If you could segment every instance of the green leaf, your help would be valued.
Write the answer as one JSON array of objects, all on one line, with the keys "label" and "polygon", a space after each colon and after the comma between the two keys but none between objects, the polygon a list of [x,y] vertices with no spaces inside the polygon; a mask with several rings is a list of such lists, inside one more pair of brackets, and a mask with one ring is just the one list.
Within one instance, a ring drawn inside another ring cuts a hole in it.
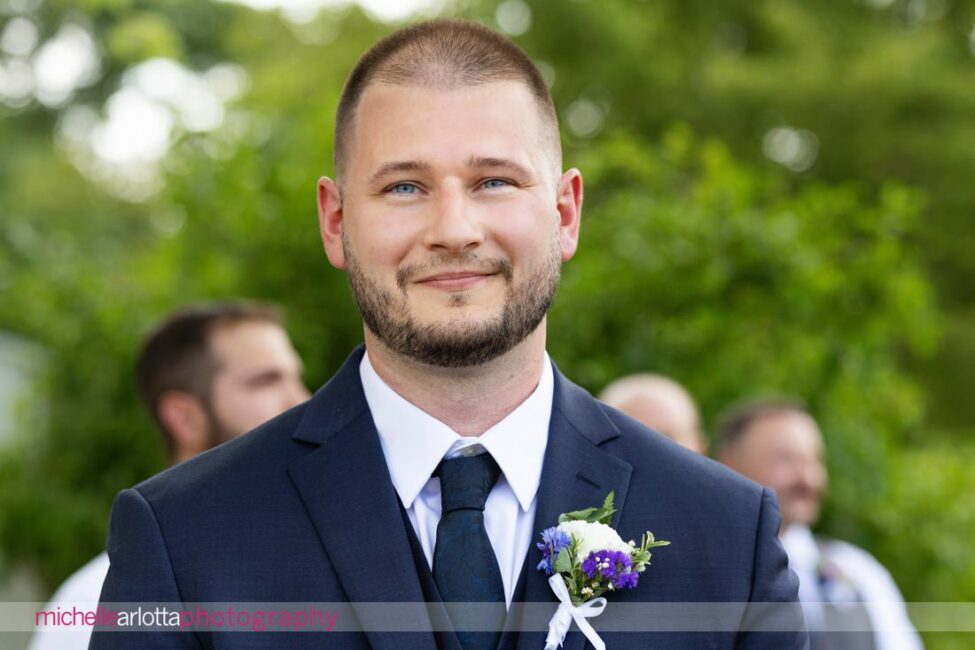
[{"label": "green leaf", "polygon": [[611,525],[612,516],[616,511],[614,504],[614,492],[610,491],[605,498],[602,506],[594,515],[594,521],[607,525]]},{"label": "green leaf", "polygon": [[564,513],[559,517],[559,523],[564,523],[570,521],[593,521],[592,516],[597,510],[594,506],[583,510],[575,511]]},{"label": "green leaf", "polygon": [[572,563],[568,549],[562,549],[558,554],[553,565],[554,570],[558,573],[571,572],[572,570]]},{"label": "green leaf", "polygon": [[610,490],[600,508],[592,507],[581,510],[564,513],[559,517],[559,523],[564,523],[570,521],[585,521],[591,523],[602,523],[608,525],[610,524],[612,516],[616,511],[613,504],[614,498],[614,492]]},{"label": "green leaf", "polygon": [[565,582],[571,598],[574,600],[578,595],[578,587],[575,579],[571,577],[565,577]]}]

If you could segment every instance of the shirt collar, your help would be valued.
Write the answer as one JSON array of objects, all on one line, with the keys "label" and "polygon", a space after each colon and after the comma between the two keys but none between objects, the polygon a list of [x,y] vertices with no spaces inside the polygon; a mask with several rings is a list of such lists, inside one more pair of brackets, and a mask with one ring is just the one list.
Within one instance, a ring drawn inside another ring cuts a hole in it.
[{"label": "shirt collar", "polygon": [[421,410],[398,394],[381,379],[372,366],[367,351],[360,364],[360,376],[366,400],[374,420],[393,484],[404,507],[410,508],[442,459],[460,452],[464,448],[479,444],[494,458],[524,511],[528,511],[537,493],[548,436],[554,388],[554,379],[550,358],[545,353],[540,380],[532,394],[502,420],[477,438],[462,437],[442,422]]}]

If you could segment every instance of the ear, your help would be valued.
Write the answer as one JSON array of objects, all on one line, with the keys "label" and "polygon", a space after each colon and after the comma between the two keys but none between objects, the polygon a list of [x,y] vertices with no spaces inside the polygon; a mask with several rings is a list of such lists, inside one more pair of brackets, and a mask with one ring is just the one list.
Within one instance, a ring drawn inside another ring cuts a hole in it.
[{"label": "ear", "polygon": [[180,462],[206,450],[210,441],[209,421],[203,405],[197,397],[184,391],[172,390],[162,394],[157,402],[157,413],[160,421],[173,442],[174,462]]},{"label": "ear", "polygon": [[577,250],[581,218],[581,212],[583,200],[583,182],[581,172],[574,168],[565,172],[559,182],[557,193],[557,209],[560,219],[559,224],[561,259],[564,262],[572,258]]},{"label": "ear", "polygon": [[320,230],[324,248],[327,256],[331,264],[338,269],[344,269],[346,265],[344,250],[342,241],[343,213],[342,203],[339,188],[333,180],[322,176],[317,183],[317,196]]}]

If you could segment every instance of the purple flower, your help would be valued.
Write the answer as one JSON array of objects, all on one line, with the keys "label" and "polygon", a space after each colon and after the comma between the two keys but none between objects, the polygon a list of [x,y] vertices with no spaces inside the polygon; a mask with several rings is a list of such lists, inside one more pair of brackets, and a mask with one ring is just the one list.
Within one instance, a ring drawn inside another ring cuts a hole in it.
[{"label": "purple flower", "polygon": [[604,550],[591,552],[582,563],[582,571],[588,579],[606,579],[612,583],[614,589],[624,589],[633,588],[637,585],[638,574],[632,570],[632,560],[626,552]]},{"label": "purple flower", "polygon": [[541,532],[543,541],[536,544],[537,548],[542,552],[543,560],[538,564],[537,569],[544,571],[549,575],[554,574],[554,569],[553,565],[560,552],[571,544],[571,536],[557,527],[551,527]]},{"label": "purple flower", "polygon": [[621,573],[613,580],[613,585],[616,590],[629,589],[635,588],[637,586],[639,575],[636,571],[628,570]]}]

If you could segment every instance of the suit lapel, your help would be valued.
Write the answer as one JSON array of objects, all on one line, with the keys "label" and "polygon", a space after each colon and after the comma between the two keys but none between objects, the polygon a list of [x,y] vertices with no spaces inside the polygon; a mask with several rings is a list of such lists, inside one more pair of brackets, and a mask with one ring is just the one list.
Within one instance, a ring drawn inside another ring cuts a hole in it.
[{"label": "suit lapel", "polygon": [[379,439],[362,391],[358,369],[362,354],[362,347],[350,356],[339,373],[315,395],[292,438],[319,447],[290,463],[289,473],[311,518],[344,590],[357,613],[372,646],[377,650],[437,650],[433,634],[395,634],[369,632],[379,621],[369,619],[375,615],[355,606],[360,602],[423,602],[424,598],[416,571],[397,496],[391,482]]},{"label": "suit lapel", "polygon": [[[556,370],[552,417],[539,490],[534,528],[536,535],[529,547],[519,582],[524,581],[524,603],[554,603],[547,617],[554,614],[557,601],[547,581],[549,577],[535,569],[542,557],[536,546],[537,533],[558,523],[558,517],[562,513],[600,505],[608,492],[614,491],[616,512],[612,524],[617,525],[625,501],[633,467],[599,446],[619,436],[619,431],[589,394],[569,381]],[[536,650],[544,645],[544,633],[522,633],[514,646],[519,650]],[[567,636],[563,647],[567,650],[580,650],[586,639],[574,628]],[[513,638],[506,633],[501,648],[511,647]],[[547,620],[531,622],[547,624]]]}]

